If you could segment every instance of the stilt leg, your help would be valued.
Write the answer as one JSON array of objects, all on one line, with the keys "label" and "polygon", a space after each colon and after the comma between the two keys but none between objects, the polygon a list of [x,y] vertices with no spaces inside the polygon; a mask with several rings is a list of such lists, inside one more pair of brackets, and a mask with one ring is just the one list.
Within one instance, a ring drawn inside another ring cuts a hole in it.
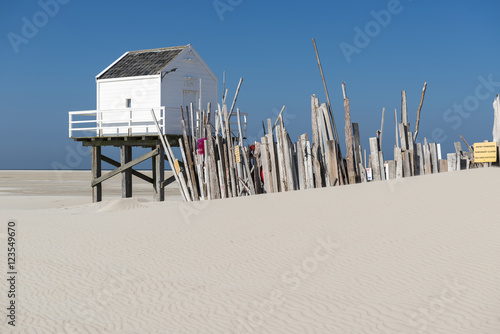
[{"label": "stilt leg", "polygon": [[153,178],[155,195],[154,200],[157,201],[164,201],[164,190],[163,186],[164,176],[164,151],[162,145],[158,144],[156,148],[158,149],[159,153],[156,157],[153,157]]},{"label": "stilt leg", "polygon": [[[92,178],[95,179],[101,176],[101,147],[99,146],[92,146],[91,152],[92,158]],[[102,201],[102,183],[100,183],[93,187],[92,188],[92,202],[98,202]]]},{"label": "stilt leg", "polygon": [[[131,168],[129,168],[122,172],[122,198],[127,198],[132,197],[132,172]],[[122,166],[131,161],[132,155],[132,148],[131,146],[123,145],[121,148],[121,164]]]}]

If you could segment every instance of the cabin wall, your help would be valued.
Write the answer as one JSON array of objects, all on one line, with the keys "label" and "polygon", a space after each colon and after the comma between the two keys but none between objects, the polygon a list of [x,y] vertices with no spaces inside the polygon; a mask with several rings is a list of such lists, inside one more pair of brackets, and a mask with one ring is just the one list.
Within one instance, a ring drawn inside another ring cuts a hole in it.
[{"label": "cabin wall", "polygon": [[176,71],[167,73],[164,77],[161,84],[162,89],[161,94],[161,105],[166,107],[166,130],[168,134],[181,134],[181,119],[182,119],[180,106],[186,107],[192,101],[195,108],[198,108],[200,93],[200,78],[201,80],[201,103],[202,109],[206,109],[209,101],[212,105],[212,111],[217,108],[218,94],[218,81],[211,71],[207,70],[206,66],[196,53],[188,51],[179,55],[176,59],[165,68],[164,72],[167,72],[177,67]]},{"label": "cabin wall", "polygon": [[[103,122],[108,122],[112,120],[117,122],[106,124],[110,126],[119,127],[123,125],[123,129],[113,130],[105,130],[103,134],[112,135],[120,135],[127,134],[127,130],[123,122],[129,119],[131,109],[133,119],[150,118],[150,108],[161,107],[160,86],[160,75],[133,77],[97,80],[97,109],[103,111],[117,110],[117,112],[104,112],[102,118]],[[156,132],[155,126],[146,126],[148,127],[134,129],[133,134]],[[131,101],[131,108],[127,108],[126,102],[129,98]]]},{"label": "cabin wall", "polygon": [[106,79],[98,80],[97,83],[98,95],[97,108],[101,110],[109,110],[122,109],[126,108],[126,99],[131,98],[132,108],[149,108],[153,106],[157,107],[161,105],[160,92],[160,76],[158,75],[152,76],[133,77],[114,79]]}]

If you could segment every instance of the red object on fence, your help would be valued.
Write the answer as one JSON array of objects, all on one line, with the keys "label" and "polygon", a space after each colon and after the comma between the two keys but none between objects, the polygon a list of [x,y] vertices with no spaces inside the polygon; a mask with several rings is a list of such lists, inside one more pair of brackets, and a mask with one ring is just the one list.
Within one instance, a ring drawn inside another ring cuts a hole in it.
[{"label": "red object on fence", "polygon": [[198,150],[198,154],[201,155],[205,154],[204,143],[204,141],[208,138],[200,138],[202,139],[198,139],[197,150]]}]

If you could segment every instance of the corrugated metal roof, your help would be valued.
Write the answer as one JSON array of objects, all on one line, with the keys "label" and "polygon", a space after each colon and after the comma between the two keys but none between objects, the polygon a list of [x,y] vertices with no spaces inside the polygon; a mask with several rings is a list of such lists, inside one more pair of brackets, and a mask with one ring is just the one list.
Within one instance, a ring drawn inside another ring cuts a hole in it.
[{"label": "corrugated metal roof", "polygon": [[188,46],[180,46],[178,47],[173,47],[154,49],[134,51],[129,52],[99,76],[96,79],[103,79],[127,77],[150,75],[159,74],[161,70],[171,62],[183,50]]}]

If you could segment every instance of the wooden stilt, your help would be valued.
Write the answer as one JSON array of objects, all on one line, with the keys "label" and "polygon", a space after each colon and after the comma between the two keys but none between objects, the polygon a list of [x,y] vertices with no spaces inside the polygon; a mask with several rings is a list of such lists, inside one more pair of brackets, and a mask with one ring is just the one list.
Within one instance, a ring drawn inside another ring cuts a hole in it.
[{"label": "wooden stilt", "polygon": [[[92,158],[92,180],[94,180],[100,177],[101,177],[101,147],[99,146],[92,146],[91,152]],[[102,201],[102,183],[100,183],[92,187],[92,202],[98,202]]]},{"label": "wooden stilt", "polygon": [[155,193],[154,198],[155,201],[164,201],[164,188],[163,184],[164,180],[164,151],[160,142],[156,148],[158,151],[158,155],[153,157],[153,161],[154,189]]},{"label": "wooden stilt", "polygon": [[[122,171],[122,181],[121,185],[122,189],[122,198],[128,198],[132,197],[132,176],[131,169],[127,168]],[[132,146],[122,145],[120,153],[122,167],[131,161],[132,153]]]}]

